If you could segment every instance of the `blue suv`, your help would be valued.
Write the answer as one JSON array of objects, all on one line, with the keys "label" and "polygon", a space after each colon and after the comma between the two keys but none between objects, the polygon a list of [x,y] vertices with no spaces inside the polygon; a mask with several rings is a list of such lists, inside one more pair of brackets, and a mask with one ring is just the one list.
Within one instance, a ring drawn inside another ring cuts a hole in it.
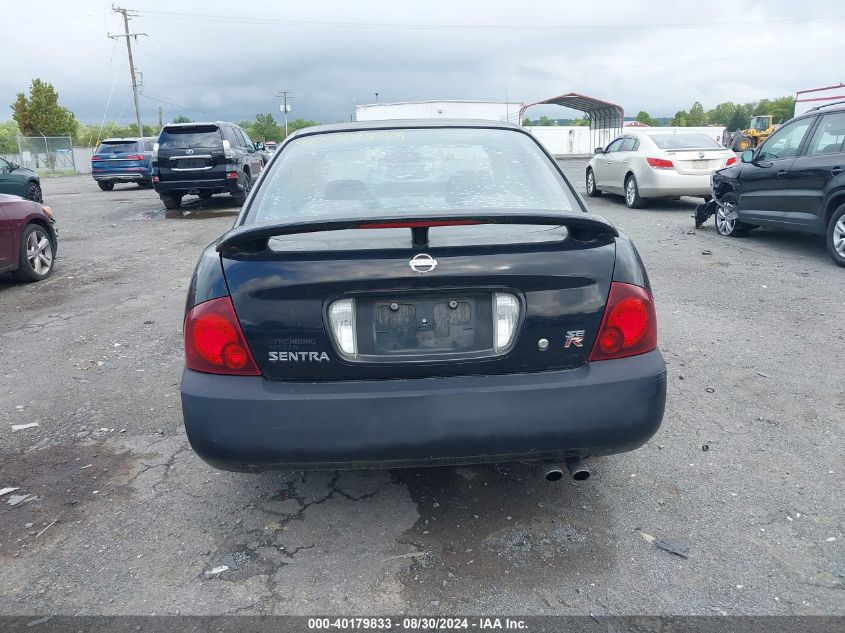
[{"label": "blue suv", "polygon": [[125,183],[134,182],[145,188],[152,187],[152,154],[155,138],[116,138],[103,140],[92,157],[92,175],[102,190],[109,191],[114,188],[115,183]]}]

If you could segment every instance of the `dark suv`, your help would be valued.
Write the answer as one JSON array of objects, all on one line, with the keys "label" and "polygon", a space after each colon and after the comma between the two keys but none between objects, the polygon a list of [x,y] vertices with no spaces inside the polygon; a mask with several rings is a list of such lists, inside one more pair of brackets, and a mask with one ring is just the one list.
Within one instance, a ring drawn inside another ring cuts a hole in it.
[{"label": "dark suv", "polygon": [[816,108],[785,123],[756,150],[745,150],[740,163],[715,172],[712,179],[716,228],[720,234],[727,236],[744,236],[758,226],[783,228],[825,236],[831,258],[840,266],[845,266],[845,156],[845,101]]},{"label": "dark suv", "polygon": [[206,199],[217,193],[230,193],[238,204],[243,204],[248,193],[264,166],[264,160],[245,131],[235,124],[223,122],[204,123],[170,124],[163,127],[153,151],[153,185],[168,210],[179,208],[184,195],[195,194],[202,199]]}]

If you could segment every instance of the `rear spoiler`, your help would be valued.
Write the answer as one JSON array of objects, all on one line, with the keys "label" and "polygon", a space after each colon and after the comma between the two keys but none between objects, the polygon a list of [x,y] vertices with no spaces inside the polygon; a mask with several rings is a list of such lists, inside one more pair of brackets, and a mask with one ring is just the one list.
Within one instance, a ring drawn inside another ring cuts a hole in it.
[{"label": "rear spoiler", "polygon": [[611,223],[600,216],[580,212],[574,213],[490,212],[478,213],[380,217],[317,220],[291,223],[266,222],[243,225],[234,228],[222,236],[216,247],[217,252],[233,249],[257,252],[266,249],[270,238],[279,236],[354,229],[410,228],[412,233],[412,246],[422,249],[428,245],[428,232],[430,227],[493,224],[564,226],[571,237],[580,241],[594,240],[602,236],[609,238],[617,237],[619,233]]}]

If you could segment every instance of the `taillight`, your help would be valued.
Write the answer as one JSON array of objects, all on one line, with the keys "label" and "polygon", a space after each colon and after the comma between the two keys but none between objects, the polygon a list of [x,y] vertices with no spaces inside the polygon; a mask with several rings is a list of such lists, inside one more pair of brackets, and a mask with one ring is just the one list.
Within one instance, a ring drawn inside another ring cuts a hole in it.
[{"label": "taillight", "polygon": [[669,160],[658,158],[645,158],[649,166],[656,169],[674,169],[674,164]]},{"label": "taillight", "polygon": [[159,183],[159,177],[155,175],[153,175],[151,179],[152,183],[154,184]]},{"label": "taillight", "polygon": [[328,310],[328,317],[332,334],[341,354],[348,358],[355,358],[357,354],[357,343],[354,299],[343,299],[332,302]]},{"label": "taillight", "polygon": [[127,160],[137,160],[139,161],[144,159],[143,155],[129,155],[124,158]]},{"label": "taillight", "polygon": [[494,352],[502,352],[508,349],[512,345],[514,336],[519,319],[520,311],[520,306],[519,301],[516,296],[506,293],[500,293],[498,292],[493,294],[493,303],[495,323]]},{"label": "taillight", "polygon": [[656,315],[651,294],[639,286],[618,282],[612,282],[601,326],[589,358],[590,361],[617,359],[645,353],[654,350],[657,345]]},{"label": "taillight", "polygon": [[187,368],[197,371],[218,374],[258,376],[260,372],[251,354],[242,332],[230,296],[205,301],[190,310],[185,319],[184,332],[185,355]]},{"label": "taillight", "polygon": [[727,159],[726,166],[729,166],[736,163],[737,162],[737,158],[734,156]]},{"label": "taillight", "polygon": [[230,142],[224,138],[223,142],[224,158],[228,160],[232,160],[236,159],[235,152],[232,150]]},{"label": "taillight", "polygon": [[99,156],[94,155],[94,156],[91,157],[92,162],[100,161],[104,160],[104,158]]}]

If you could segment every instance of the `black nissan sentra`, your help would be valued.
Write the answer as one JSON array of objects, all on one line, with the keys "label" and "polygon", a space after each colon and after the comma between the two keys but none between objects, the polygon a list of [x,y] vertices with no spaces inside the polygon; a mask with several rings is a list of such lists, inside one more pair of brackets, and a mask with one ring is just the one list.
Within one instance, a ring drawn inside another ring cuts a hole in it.
[{"label": "black nissan sentra", "polygon": [[589,477],[583,458],[637,449],[658,430],[664,411],[667,372],[657,345],[655,309],[646,272],[633,243],[604,218],[590,214],[551,156],[531,135],[517,126],[493,122],[436,120],[355,123],[310,127],[291,136],[280,147],[247,200],[233,228],[205,249],[194,272],[187,302],[184,329],[186,364],[181,389],[185,425],[192,448],[211,465],[229,470],[370,468],[533,460],[544,466],[548,480],[560,478],[563,463],[577,479]]}]

